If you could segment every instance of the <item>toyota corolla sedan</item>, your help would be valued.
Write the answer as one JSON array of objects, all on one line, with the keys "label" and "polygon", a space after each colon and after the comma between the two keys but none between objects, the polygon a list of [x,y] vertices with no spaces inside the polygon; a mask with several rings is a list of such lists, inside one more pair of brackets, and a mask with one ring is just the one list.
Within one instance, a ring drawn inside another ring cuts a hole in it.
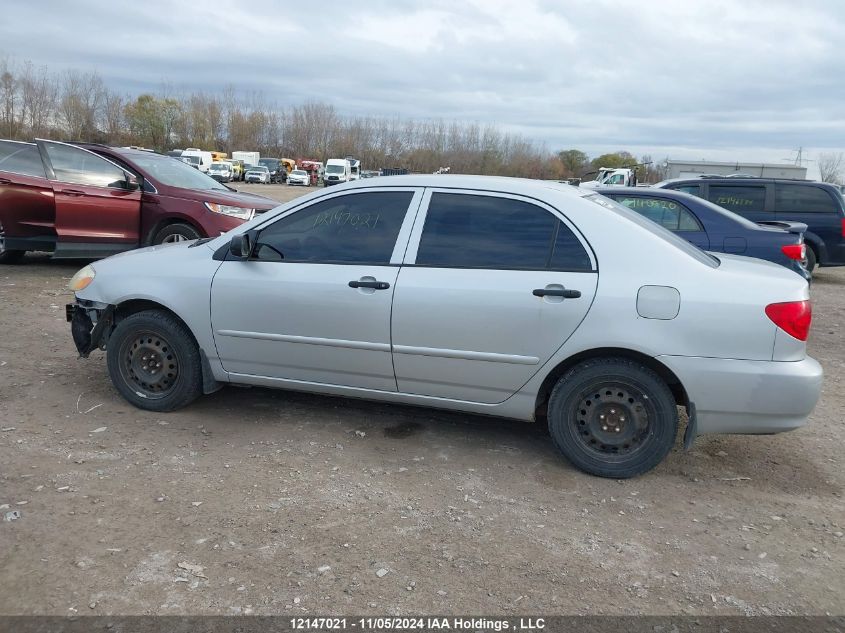
[{"label": "toyota corolla sedan", "polygon": [[156,412],[178,409],[230,382],[426,406],[547,423],[555,446],[578,468],[596,475],[621,479],[643,473],[660,463],[675,445],[681,407],[688,412],[685,443],[704,433],[775,433],[803,426],[819,399],[822,367],[805,353],[811,315],[807,281],[780,265],[741,256],[708,253],[627,208],[600,195],[557,183],[490,177],[405,176],[357,182],[309,194],[270,211],[217,238],[148,248],[97,262],[80,270],[70,282],[77,301],[67,307],[74,341],[82,357],[103,348],[113,386],[130,404]]}]

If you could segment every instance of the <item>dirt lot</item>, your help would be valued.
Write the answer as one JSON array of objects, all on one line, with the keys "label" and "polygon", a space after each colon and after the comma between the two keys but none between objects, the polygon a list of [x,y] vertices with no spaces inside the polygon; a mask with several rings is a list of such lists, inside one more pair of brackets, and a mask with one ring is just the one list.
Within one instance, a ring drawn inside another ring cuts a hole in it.
[{"label": "dirt lot", "polygon": [[[765,437],[701,437],[688,454],[678,447],[658,470],[632,481],[601,480],[579,473],[557,455],[543,429],[521,423],[364,402],[258,389],[225,389],[175,414],[151,414],[130,407],[110,387],[102,352],[78,361],[64,318],[65,285],[81,262],[56,262],[31,254],[23,265],[0,268],[0,502],[21,513],[20,519],[0,523],[0,614],[231,614],[496,613],[845,614],[845,504],[843,500],[845,270],[822,271],[813,288],[816,316],[810,347],[827,372],[823,397],[808,427],[792,433]],[[307,191],[256,185],[248,188],[286,196]]]}]

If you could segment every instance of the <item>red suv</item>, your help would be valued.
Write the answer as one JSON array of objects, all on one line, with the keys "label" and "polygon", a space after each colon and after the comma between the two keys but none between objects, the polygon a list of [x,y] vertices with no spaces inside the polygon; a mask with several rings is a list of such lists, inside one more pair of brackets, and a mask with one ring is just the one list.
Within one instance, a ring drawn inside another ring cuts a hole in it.
[{"label": "red suv", "polygon": [[54,257],[102,257],[142,246],[216,236],[280,204],[266,197],[237,192],[177,159],[145,150],[39,140],[34,143],[0,140],[0,264],[16,261],[28,250],[51,251]]}]

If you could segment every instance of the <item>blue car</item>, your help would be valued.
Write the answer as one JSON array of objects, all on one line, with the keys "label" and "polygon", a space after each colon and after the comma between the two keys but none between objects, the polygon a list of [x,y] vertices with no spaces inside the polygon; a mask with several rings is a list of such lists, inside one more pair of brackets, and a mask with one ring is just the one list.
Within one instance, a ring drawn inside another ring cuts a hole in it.
[{"label": "blue car", "polygon": [[681,191],[698,196],[738,214],[753,222],[772,221],[795,221],[805,223],[808,227],[804,235],[807,251],[807,267],[811,272],[815,266],[845,266],[845,201],[838,186],[823,182],[749,177],[703,176],[698,178],[685,178],[673,179],[657,183],[655,187]]},{"label": "blue car", "polygon": [[614,200],[683,237],[693,244],[707,251],[743,255],[767,260],[788,267],[806,279],[811,275],[805,267],[806,253],[803,235],[807,228],[807,224],[796,222],[753,222],[728,210],[693,195],[673,190],[644,187],[608,187],[596,189],[598,193]]}]

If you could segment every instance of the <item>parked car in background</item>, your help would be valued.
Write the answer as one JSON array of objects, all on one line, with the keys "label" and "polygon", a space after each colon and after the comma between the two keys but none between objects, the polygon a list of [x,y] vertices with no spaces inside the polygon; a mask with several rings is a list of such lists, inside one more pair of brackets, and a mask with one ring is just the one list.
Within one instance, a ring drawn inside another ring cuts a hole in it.
[{"label": "parked car in background", "polygon": [[224,162],[228,162],[232,166],[233,174],[233,180],[238,181],[243,181],[245,171],[243,161],[239,160],[231,159],[225,159]]},{"label": "parked car in background", "polygon": [[250,183],[256,183],[271,184],[271,178],[269,170],[264,165],[250,166],[245,173],[245,182]]},{"label": "parked car in background", "polygon": [[175,410],[228,383],[259,385],[547,422],[553,442],[576,467],[596,475],[621,479],[643,473],[661,462],[675,445],[681,405],[689,414],[686,442],[703,433],[777,433],[802,426],[819,399],[822,367],[805,353],[811,316],[807,281],[782,267],[759,259],[723,254],[717,259],[616,202],[590,192],[551,182],[487,177],[434,175],[386,178],[350,183],[295,200],[222,236],[190,247],[181,245],[109,259],[81,269],[70,282],[77,301],[66,308],[77,348],[82,357],[105,345],[109,375],[117,391],[134,406],[155,411]]},{"label": "parked car in background", "polygon": [[233,170],[232,165],[227,162],[221,161],[215,162],[209,167],[208,175],[219,182],[231,182],[233,179]]},{"label": "parked car in background", "polygon": [[780,179],[708,176],[704,178],[667,180],[653,186],[657,188],[673,189],[701,197],[755,222],[768,221],[795,221],[805,223],[808,228],[804,235],[807,251],[806,268],[812,272],[815,266],[845,266],[845,201],[835,185],[820,182]]},{"label": "parked car in background", "polygon": [[351,180],[351,165],[349,159],[328,159],[325,168],[323,181],[325,187],[332,185],[345,183]]},{"label": "parked car in background", "polygon": [[802,263],[807,258],[803,235],[807,228],[806,224],[793,222],[774,222],[758,224],[703,199],[678,191],[645,187],[609,187],[596,189],[597,193],[613,199],[643,216],[672,231],[703,250],[743,255],[768,260],[787,267],[809,280],[810,274]]},{"label": "parked car in background", "polygon": [[258,164],[267,168],[270,174],[270,183],[285,183],[288,173],[284,164],[281,159],[275,158],[260,158]]},{"label": "parked car in background", "polygon": [[188,148],[182,152],[182,158],[189,160],[192,166],[193,166],[203,173],[207,173],[213,162],[212,152],[200,150],[196,148]]},{"label": "parked car in background", "polygon": [[297,185],[310,186],[311,181],[311,177],[308,171],[302,170],[294,170],[287,176],[287,185]]},{"label": "parked car in background", "polygon": [[92,144],[71,144],[39,139],[35,144],[0,140],[0,263],[17,262],[27,250],[51,251],[54,257],[101,257],[142,246],[218,235],[277,205],[275,201],[259,196],[236,192],[175,158],[151,152]]}]

